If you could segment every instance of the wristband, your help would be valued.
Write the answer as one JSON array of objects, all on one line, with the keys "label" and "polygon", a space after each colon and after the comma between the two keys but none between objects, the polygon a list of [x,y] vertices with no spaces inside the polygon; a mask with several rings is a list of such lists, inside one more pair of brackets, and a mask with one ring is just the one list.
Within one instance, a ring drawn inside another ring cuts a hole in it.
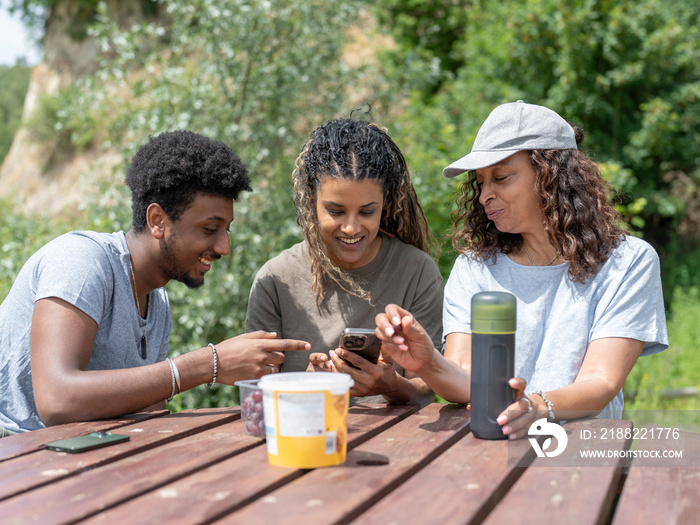
[{"label": "wristband", "polygon": [[544,392],[540,390],[532,392],[532,394],[536,394],[540,396],[546,404],[548,409],[548,421],[554,421],[555,418],[553,410],[553,405],[549,400],[545,392]]},{"label": "wristband", "polygon": [[214,360],[214,364],[213,377],[212,382],[211,382],[206,385],[210,388],[211,388],[215,385],[217,380],[218,364],[218,357],[216,349],[214,345],[215,344],[209,343],[208,346],[211,347],[213,354]]}]

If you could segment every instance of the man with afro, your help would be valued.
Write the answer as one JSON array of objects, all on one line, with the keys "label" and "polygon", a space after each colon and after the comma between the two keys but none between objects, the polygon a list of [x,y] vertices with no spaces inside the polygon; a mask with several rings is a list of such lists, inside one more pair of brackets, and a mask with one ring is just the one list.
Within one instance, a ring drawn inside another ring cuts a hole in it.
[{"label": "man with afro", "polygon": [[246,166],[226,144],[189,131],[173,131],[154,136],[136,152],[125,179],[132,192],[133,226],[128,232],[102,233],[78,230],[56,237],[28,259],[0,307],[0,381],[3,391],[0,401],[0,436],[68,422],[103,419],[141,411],[160,409],[176,394],[203,384],[229,383],[278,371],[287,350],[309,350],[308,342],[276,339],[276,333],[258,331],[196,349],[173,358],[167,358],[172,320],[165,284],[173,278],[192,288],[200,287],[212,263],[230,253],[229,227],[233,219],[233,203],[242,191],[251,191]]}]

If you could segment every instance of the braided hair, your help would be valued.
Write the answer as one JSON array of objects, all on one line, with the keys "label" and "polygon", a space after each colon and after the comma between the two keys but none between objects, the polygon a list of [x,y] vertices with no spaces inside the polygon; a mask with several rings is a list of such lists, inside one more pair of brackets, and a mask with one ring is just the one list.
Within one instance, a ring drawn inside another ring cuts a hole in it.
[{"label": "braided hair", "polygon": [[330,178],[360,181],[371,180],[379,182],[383,189],[384,202],[380,224],[380,232],[386,235],[393,236],[428,253],[430,249],[436,249],[436,244],[413,186],[404,157],[385,129],[376,124],[361,120],[341,118],[323,124],[312,132],[296,161],[293,176],[294,201],[297,212],[297,220],[308,246],[308,251],[311,262],[312,288],[317,305],[324,296],[324,286],[332,281],[347,292],[371,302],[370,292],[366,290],[348,273],[331,261],[327,247],[321,236],[315,202],[317,190],[324,178]]}]

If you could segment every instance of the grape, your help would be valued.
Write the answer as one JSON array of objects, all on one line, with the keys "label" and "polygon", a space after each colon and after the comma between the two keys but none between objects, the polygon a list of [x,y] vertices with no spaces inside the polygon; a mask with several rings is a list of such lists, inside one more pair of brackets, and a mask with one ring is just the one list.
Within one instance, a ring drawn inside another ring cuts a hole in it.
[{"label": "grape", "polygon": [[241,417],[245,424],[245,429],[248,434],[258,437],[264,437],[265,431],[263,411],[262,394],[262,390],[255,390],[241,402]]}]

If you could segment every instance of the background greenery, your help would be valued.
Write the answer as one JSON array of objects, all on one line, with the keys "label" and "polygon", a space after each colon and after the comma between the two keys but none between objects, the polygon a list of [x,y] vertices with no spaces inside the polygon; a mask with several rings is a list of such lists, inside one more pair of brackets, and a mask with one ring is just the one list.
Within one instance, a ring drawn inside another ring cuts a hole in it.
[{"label": "background greenery", "polygon": [[[45,100],[27,124],[37,137],[57,141],[62,149],[74,151],[109,146],[121,149],[126,160],[149,134],[184,127],[229,142],[250,167],[255,191],[235,206],[231,256],[213,267],[203,288],[192,291],[177,283],[167,284],[173,310],[172,352],[177,354],[242,332],[249,288],[255,273],[266,260],[299,239],[290,191],[290,173],[299,149],[314,126],[370,102],[374,119],[386,126],[405,154],[432,228],[440,237],[448,231],[456,181],[442,178],[441,169],[468,151],[479,125],[495,105],[518,99],[549,106],[587,130],[586,148],[600,164],[604,175],[618,190],[615,198],[631,232],[648,240],[660,254],[671,349],[639,361],[625,385],[629,408],[698,408],[697,398],[665,398],[666,389],[697,385],[700,378],[700,361],[695,355],[700,307],[700,191],[700,127],[699,9],[696,1],[514,0],[462,2],[427,0],[387,0],[377,3],[343,0],[167,1],[169,21],[120,29],[102,4],[87,1],[89,34],[105,52],[96,74]],[[46,240],[75,227],[110,231],[130,228],[129,198],[119,177],[106,186],[88,173],[80,186],[93,188],[80,212],[69,219],[4,215],[0,220],[0,297],[4,297],[21,263]],[[178,397],[173,408],[230,404],[234,390],[199,388]],[[374,47],[376,60],[356,60],[358,26],[361,34],[390,37],[394,44]],[[446,277],[455,256],[445,242],[439,266]],[[0,108],[16,106],[9,91],[0,90]],[[52,2],[14,2],[20,10]]]}]

